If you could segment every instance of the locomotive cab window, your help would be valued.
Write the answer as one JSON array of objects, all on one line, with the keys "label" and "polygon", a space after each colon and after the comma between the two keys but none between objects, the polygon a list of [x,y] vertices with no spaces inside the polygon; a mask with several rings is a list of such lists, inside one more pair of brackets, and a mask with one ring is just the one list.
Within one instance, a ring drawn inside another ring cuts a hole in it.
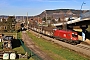
[{"label": "locomotive cab window", "polygon": [[72,37],[77,37],[79,35],[75,34],[72,34]]}]

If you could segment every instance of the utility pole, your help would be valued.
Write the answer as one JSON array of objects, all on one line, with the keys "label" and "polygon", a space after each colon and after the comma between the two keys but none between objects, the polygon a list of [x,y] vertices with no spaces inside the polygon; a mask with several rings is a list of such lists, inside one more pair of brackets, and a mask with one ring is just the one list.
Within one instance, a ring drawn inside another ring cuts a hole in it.
[{"label": "utility pole", "polygon": [[28,11],[27,13],[27,31],[28,29]]},{"label": "utility pole", "polygon": [[[85,36],[86,31],[85,33],[85,31],[88,27],[88,25],[81,25],[80,27],[82,30],[82,39],[84,42],[86,37]],[[80,12],[81,10],[80,15],[80,20],[82,20],[82,8],[84,4],[87,4],[83,2],[81,6]]]},{"label": "utility pole", "polygon": [[87,4],[83,2],[81,5],[80,14],[80,20],[82,20],[82,8],[84,4]]},{"label": "utility pole", "polygon": [[46,13],[46,24],[47,22],[47,11]]},{"label": "utility pole", "polygon": [[47,24],[47,13],[45,9],[44,13],[45,13],[46,22]]},{"label": "utility pole", "polygon": [[24,20],[24,15],[23,17],[23,22]]}]

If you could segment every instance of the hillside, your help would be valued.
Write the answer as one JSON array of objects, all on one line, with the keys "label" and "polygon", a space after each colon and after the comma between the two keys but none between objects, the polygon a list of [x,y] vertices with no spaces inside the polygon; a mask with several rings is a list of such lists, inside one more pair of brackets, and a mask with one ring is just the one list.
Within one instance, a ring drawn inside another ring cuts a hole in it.
[{"label": "hillside", "polygon": [[[62,16],[62,14],[66,16],[72,16],[70,15],[74,16],[79,17],[81,12],[81,10],[69,9],[58,9],[54,10],[46,10],[41,13],[42,14],[40,14],[36,16],[45,17],[46,15],[46,13],[48,17],[59,18],[61,14]],[[82,10],[82,13],[88,12],[90,10]]]},{"label": "hillside", "polygon": [[[72,15],[72,16],[76,16],[79,17],[81,12],[81,10],[69,9],[57,9],[53,10],[46,10],[39,14],[35,16],[32,17],[41,17],[42,18],[46,16],[46,13],[48,17],[59,18],[63,13],[64,16],[68,16],[68,17]],[[23,17],[26,18],[26,16],[16,16],[17,19],[22,19]],[[0,15],[0,18],[8,18],[8,16],[4,15]],[[88,12],[90,10],[82,10],[82,13]],[[29,18],[33,16],[28,16]]]}]

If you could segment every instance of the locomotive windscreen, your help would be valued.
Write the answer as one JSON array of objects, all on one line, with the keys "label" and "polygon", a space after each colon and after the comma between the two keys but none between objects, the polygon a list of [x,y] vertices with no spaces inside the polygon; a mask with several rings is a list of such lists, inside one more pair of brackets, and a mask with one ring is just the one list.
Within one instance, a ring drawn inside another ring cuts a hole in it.
[{"label": "locomotive windscreen", "polygon": [[72,34],[72,37],[77,37],[79,35],[75,34]]}]

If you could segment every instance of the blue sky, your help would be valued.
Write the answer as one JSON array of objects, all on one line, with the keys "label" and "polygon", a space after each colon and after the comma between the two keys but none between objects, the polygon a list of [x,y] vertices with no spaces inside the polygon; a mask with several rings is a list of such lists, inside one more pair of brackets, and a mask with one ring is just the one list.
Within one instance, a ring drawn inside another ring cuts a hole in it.
[{"label": "blue sky", "polygon": [[42,11],[52,9],[50,10],[57,9],[67,9],[65,8],[74,9],[80,9],[81,7],[81,5],[84,1],[86,4],[83,4],[83,5],[82,9],[86,9],[84,10],[88,9],[89,11],[90,7],[90,0],[0,0],[0,15],[16,15],[23,16],[24,15],[25,17],[28,11],[28,15],[30,16],[34,16],[40,14]]}]

